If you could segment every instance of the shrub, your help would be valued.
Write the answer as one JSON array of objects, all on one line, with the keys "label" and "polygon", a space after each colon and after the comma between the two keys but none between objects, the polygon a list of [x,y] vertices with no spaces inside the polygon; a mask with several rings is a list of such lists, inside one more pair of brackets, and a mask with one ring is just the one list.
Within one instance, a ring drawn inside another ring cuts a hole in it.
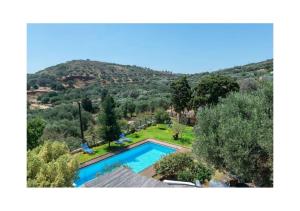
[{"label": "shrub", "polygon": [[178,173],[179,172],[184,170],[187,168],[191,167],[193,164],[193,158],[190,153],[176,153],[174,154],[173,154],[166,156],[157,163],[154,166],[157,173],[161,175],[165,178],[176,178]]},{"label": "shrub", "polygon": [[27,149],[32,149],[39,145],[38,139],[42,136],[44,129],[46,125],[45,121],[43,119],[39,118],[35,118],[31,120],[30,120],[27,125]]},{"label": "shrub", "polygon": [[166,123],[166,124],[170,123],[171,120],[168,113],[164,110],[162,109],[158,109],[155,114],[155,118],[156,122],[160,124],[162,123]]},{"label": "shrub", "polygon": [[202,184],[205,180],[209,181],[211,178],[212,174],[212,170],[201,163],[195,162],[193,166],[191,166],[191,167],[179,172],[178,173],[177,179],[180,180],[190,182],[195,182],[195,180],[199,180]]},{"label": "shrub", "polygon": [[258,89],[258,82],[253,78],[247,78],[245,79],[244,79],[240,81],[239,82],[240,90],[245,92],[250,91],[254,91]]},{"label": "shrub", "polygon": [[76,177],[76,174],[79,166],[79,162],[77,158],[73,155],[69,154],[69,151],[67,147],[64,143],[56,142],[45,142],[45,144],[27,152],[27,183],[28,187],[72,187],[73,182]]},{"label": "shrub", "polygon": [[209,180],[211,179],[212,171],[211,169],[201,163],[194,161],[193,157],[191,153],[174,153],[176,154],[172,154],[165,157],[157,163],[155,164],[155,168],[157,173],[163,176],[163,178],[180,180],[183,181],[191,182],[195,182],[195,180],[198,180],[203,183],[205,180]]},{"label": "shrub", "polygon": [[49,102],[50,98],[46,96],[47,97],[42,97],[41,100],[42,105],[43,104],[47,104]]}]

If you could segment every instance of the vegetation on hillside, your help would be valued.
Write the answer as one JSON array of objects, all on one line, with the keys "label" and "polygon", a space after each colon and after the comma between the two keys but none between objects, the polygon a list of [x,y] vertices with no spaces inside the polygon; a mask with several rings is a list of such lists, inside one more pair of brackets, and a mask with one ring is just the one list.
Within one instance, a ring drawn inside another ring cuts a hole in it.
[{"label": "vegetation on hillside", "polygon": [[[27,111],[28,127],[27,126],[28,168],[36,170],[28,174],[28,186],[70,186],[77,165],[73,158],[68,152],[80,148],[81,140],[78,108],[77,101],[82,103],[82,122],[85,139],[95,152],[91,155],[80,153],[79,157],[80,163],[107,153],[122,149],[130,144],[136,143],[145,139],[151,138],[186,147],[193,148],[193,152],[198,160],[193,160],[191,165],[165,177],[189,181],[210,179],[212,172],[212,167],[235,175],[243,182],[253,182],[259,186],[273,186],[273,89],[272,85],[273,69],[273,60],[231,68],[209,73],[193,74],[176,74],[166,71],[155,71],[148,68],[107,63],[87,60],[75,60],[47,68],[34,74],[28,74],[27,89],[28,94]],[[44,150],[48,153],[59,148],[64,148],[58,152],[64,152],[50,162],[39,157]],[[118,138],[122,131],[133,142],[120,145],[112,142]],[[70,161],[74,167],[66,169],[60,169],[61,164],[67,165]],[[49,179],[44,179],[50,170],[54,172]],[[167,167],[173,163],[173,158],[162,166]],[[196,139],[192,127],[195,123]],[[40,165],[41,173],[35,167]],[[68,178],[62,178],[62,174],[66,174]]]}]

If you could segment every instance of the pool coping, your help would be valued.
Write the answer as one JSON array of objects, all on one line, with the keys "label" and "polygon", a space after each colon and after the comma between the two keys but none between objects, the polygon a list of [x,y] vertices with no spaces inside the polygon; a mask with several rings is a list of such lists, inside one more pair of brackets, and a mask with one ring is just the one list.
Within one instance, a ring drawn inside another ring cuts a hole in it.
[{"label": "pool coping", "polygon": [[[81,164],[80,163],[79,169],[83,168],[98,162],[105,159],[121,153],[138,146],[148,142],[152,142],[170,147],[171,147],[177,150],[175,151],[177,152],[191,150],[188,148],[177,145],[172,144],[157,140],[157,139],[148,138],[146,139],[141,141],[130,145],[125,148],[120,150],[116,152],[110,152],[103,155],[98,156],[92,159]],[[141,172],[141,173],[145,171],[149,168],[152,166],[150,166]]]}]

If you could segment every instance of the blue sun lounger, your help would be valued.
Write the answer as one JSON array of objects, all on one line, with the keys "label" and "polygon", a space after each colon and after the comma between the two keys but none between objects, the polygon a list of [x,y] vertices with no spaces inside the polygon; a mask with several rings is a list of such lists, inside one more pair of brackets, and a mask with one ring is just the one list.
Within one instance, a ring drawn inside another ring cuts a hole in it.
[{"label": "blue sun lounger", "polygon": [[120,144],[124,144],[124,142],[131,142],[131,140],[130,139],[125,137],[124,133],[121,134],[119,139],[115,141],[115,143]]},{"label": "blue sun lounger", "polygon": [[82,149],[85,153],[92,154],[95,152],[90,148],[89,147],[87,143],[82,143],[84,144],[81,144]]},{"label": "blue sun lounger", "polygon": [[124,133],[121,133],[119,141],[120,140],[121,140],[125,142],[131,142],[131,139],[127,138],[126,138]]}]

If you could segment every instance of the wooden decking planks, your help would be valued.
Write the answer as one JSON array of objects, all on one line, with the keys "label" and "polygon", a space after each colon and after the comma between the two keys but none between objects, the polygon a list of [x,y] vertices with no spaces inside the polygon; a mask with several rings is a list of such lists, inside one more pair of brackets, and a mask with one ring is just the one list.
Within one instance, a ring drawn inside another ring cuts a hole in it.
[{"label": "wooden decking planks", "polygon": [[129,169],[125,167],[119,167],[119,168],[109,173],[99,176],[96,178],[86,183],[85,183],[84,187],[185,187],[187,186],[177,185],[169,185],[158,180],[137,174],[133,172]]}]

